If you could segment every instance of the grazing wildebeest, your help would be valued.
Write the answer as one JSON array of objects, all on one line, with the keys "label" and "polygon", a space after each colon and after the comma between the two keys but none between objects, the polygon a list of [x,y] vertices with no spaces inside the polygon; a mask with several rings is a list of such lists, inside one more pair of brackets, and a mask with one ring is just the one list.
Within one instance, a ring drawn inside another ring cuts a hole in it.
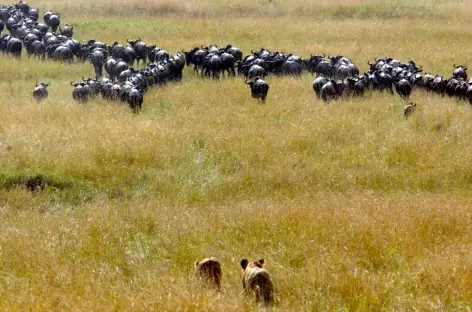
[{"label": "grazing wildebeest", "polygon": [[39,104],[43,99],[44,100],[48,97],[48,93],[47,88],[50,84],[51,83],[45,83],[41,82],[40,84],[36,83],[35,88],[33,92],[33,96]]}]

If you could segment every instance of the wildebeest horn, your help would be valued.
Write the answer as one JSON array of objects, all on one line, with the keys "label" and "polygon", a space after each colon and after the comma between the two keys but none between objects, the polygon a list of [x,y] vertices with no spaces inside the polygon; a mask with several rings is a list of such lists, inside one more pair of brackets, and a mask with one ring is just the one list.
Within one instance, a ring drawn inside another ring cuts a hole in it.
[{"label": "wildebeest horn", "polygon": [[71,86],[75,86],[72,80],[71,83],[70,81]]},{"label": "wildebeest horn", "polygon": [[329,56],[327,57],[331,59],[332,58],[331,55],[327,55]]},{"label": "wildebeest horn", "polygon": [[454,63],[453,67],[457,68],[456,64]]},{"label": "wildebeest horn", "polygon": [[325,58],[326,56],[323,52],[323,56],[321,57]]},{"label": "wildebeest horn", "polygon": [[251,84],[247,82],[247,78],[245,78],[245,84]]},{"label": "wildebeest horn", "polygon": [[372,64],[371,64],[368,60],[367,63],[369,65],[374,65]]}]

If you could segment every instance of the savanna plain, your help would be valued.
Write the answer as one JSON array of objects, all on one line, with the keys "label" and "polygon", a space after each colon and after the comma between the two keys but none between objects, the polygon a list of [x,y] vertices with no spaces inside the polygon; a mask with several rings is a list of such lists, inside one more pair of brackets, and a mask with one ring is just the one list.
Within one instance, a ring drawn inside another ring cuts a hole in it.
[{"label": "savanna plain", "polygon": [[[91,63],[62,64],[54,62],[0,57],[0,311],[253,311],[259,308],[242,294],[240,259],[264,259],[275,285],[275,311],[470,311],[472,304],[472,108],[468,103],[415,90],[411,97],[419,106],[409,119],[403,119],[403,103],[397,95],[367,92],[363,98],[344,98],[326,105],[315,97],[311,85],[314,77],[306,72],[301,78],[266,77],[271,88],[265,105],[253,100],[243,77],[203,80],[186,67],[182,83],[148,89],[141,113],[133,114],[126,105],[97,100],[82,106],[72,99],[70,81],[94,75]],[[412,59],[429,73],[451,76],[454,62],[472,65],[471,1],[382,0],[274,1],[158,1],[30,0],[31,5],[60,12],[62,24],[72,24],[78,40],[94,39],[108,43],[139,37],[148,43],[155,43],[172,53],[211,43],[239,46],[245,54],[262,47],[308,57],[311,53],[342,54],[352,59],[363,72],[375,56],[390,56],[406,62]],[[208,256],[217,257],[223,264],[222,291],[204,290],[193,278],[193,262]],[[35,81],[50,81],[49,98],[39,105],[31,98]],[[50,186],[32,193],[23,183],[32,177]]]}]

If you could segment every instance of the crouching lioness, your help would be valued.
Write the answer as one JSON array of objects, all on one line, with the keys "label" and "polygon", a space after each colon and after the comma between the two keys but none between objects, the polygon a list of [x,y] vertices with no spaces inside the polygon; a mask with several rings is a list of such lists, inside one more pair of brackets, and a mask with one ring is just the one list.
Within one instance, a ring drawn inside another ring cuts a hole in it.
[{"label": "crouching lioness", "polygon": [[211,285],[215,286],[219,288],[221,283],[222,271],[220,262],[216,259],[212,257],[206,258],[200,261],[195,263],[195,276],[199,279]]},{"label": "crouching lioness", "polygon": [[274,295],[273,290],[273,284],[270,276],[266,269],[263,268],[265,261],[262,259],[256,262],[249,262],[246,258],[241,261],[241,266],[243,270],[242,283],[243,281],[243,287],[246,293],[247,294],[254,293],[257,303],[261,303],[263,306],[267,306],[273,304],[273,299]]}]

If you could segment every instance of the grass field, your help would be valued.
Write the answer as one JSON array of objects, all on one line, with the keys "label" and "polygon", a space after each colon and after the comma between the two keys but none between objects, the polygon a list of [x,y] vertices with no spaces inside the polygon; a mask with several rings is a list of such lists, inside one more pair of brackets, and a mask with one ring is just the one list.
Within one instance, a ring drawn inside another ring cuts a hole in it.
[{"label": "grass field", "polygon": [[[407,121],[403,117],[403,104],[397,96],[368,92],[363,98],[346,99],[326,105],[314,97],[311,75],[305,74],[300,79],[267,77],[271,87],[266,105],[254,101],[241,77],[204,82],[187,67],[182,83],[148,90],[140,115],[133,115],[126,105],[99,101],[80,106],[72,100],[70,81],[94,75],[91,64],[63,64],[28,60],[25,56],[19,61],[0,55],[0,304],[1,311],[252,311],[258,308],[242,294],[240,259],[265,259],[275,285],[277,311],[470,311],[472,306],[472,109],[467,103],[414,90],[413,97],[419,108]],[[362,72],[367,70],[366,60],[388,55],[406,61],[413,59],[428,72],[451,76],[453,63],[471,63],[472,48],[470,26],[472,7],[468,1],[357,0],[317,1],[229,1],[137,1],[47,0],[29,4],[61,12],[62,23],[74,24],[77,40],[95,39],[109,43],[139,37],[148,43],[156,43],[171,52],[211,43],[239,45],[245,52],[262,47],[308,56],[312,53],[344,54],[358,64]],[[202,290],[193,278],[193,263],[210,255],[223,262],[223,291]],[[51,81],[48,100],[38,106],[31,97],[35,81]],[[32,193],[24,186],[33,179],[49,188]]]}]

